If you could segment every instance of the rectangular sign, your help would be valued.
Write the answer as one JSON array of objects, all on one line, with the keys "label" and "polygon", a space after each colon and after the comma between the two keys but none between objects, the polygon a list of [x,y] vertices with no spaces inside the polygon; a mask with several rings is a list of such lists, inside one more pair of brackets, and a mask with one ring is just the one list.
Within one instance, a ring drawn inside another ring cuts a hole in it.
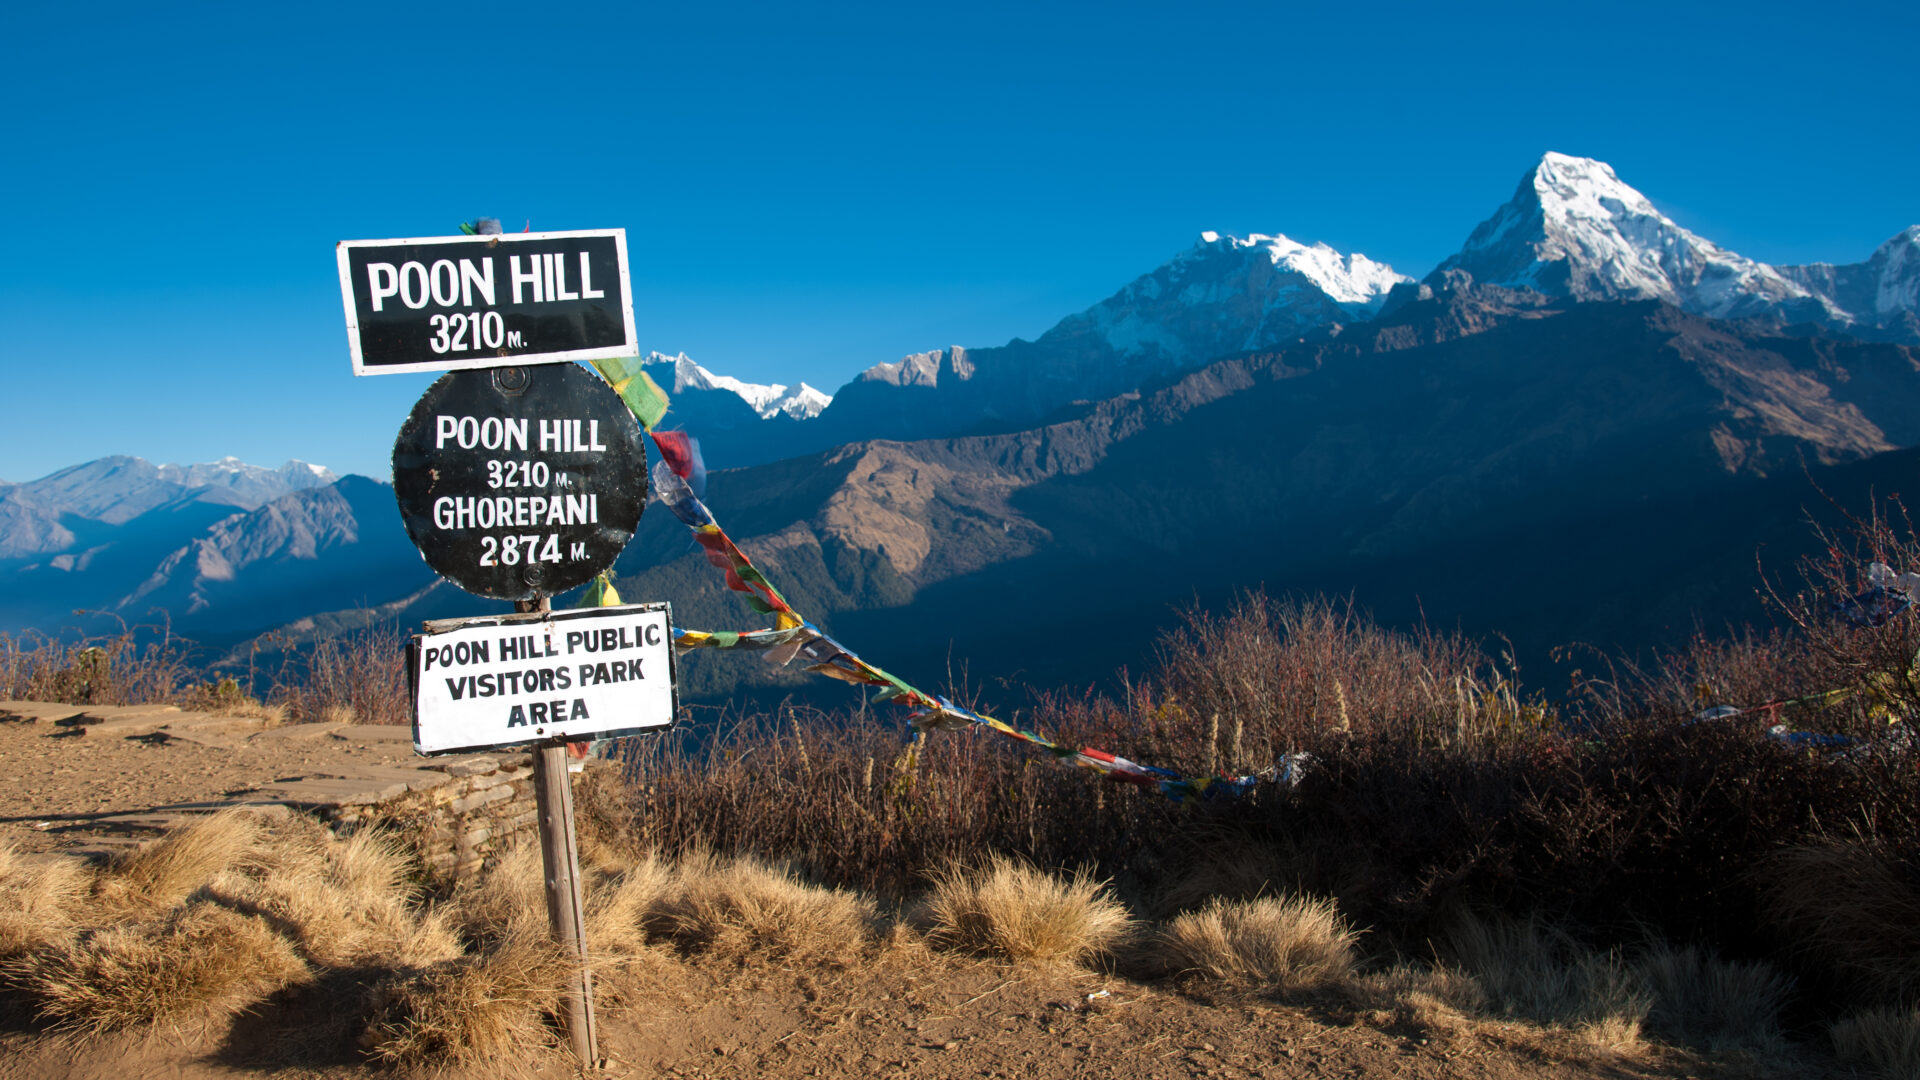
[{"label": "rectangular sign", "polygon": [[617,737],[670,727],[678,707],[669,605],[653,603],[547,613],[495,616],[427,623],[426,632],[412,639],[407,657],[414,698],[414,745],[424,755],[551,742]]},{"label": "rectangular sign", "polygon": [[623,229],[339,242],[337,257],[354,374],[466,369],[638,355]]}]

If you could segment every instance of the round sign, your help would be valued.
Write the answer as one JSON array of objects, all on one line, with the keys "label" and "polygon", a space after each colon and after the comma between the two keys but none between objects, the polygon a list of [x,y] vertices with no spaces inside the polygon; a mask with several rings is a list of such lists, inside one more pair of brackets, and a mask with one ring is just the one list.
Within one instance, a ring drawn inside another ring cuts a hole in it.
[{"label": "round sign", "polygon": [[610,386],[573,362],[452,372],[435,381],[418,402],[396,438],[392,460],[395,492],[406,529],[430,568],[469,592],[502,600],[526,600],[578,587],[612,565],[635,531],[647,497],[646,456],[640,425]]}]

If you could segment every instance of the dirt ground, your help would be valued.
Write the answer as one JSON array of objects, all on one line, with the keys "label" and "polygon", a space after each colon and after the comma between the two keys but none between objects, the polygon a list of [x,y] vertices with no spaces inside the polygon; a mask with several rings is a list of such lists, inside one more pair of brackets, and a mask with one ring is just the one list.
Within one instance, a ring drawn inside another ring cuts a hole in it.
[{"label": "dirt ground", "polygon": [[[1251,999],[1214,1000],[1085,970],[1021,968],[936,954],[908,944],[853,972],[693,963],[662,954],[637,971],[613,975],[600,992],[603,1077],[857,1077],[1168,1080],[1178,1077],[1380,1078],[1705,1078],[1823,1074],[1816,1064],[1786,1070],[1743,1061],[1710,1061],[1665,1048],[1615,1055],[1564,1036],[1482,1022],[1453,1029],[1425,1026],[1337,1001],[1302,1005]],[[354,1062],[350,1040],[327,1038],[325,1019],[315,1018],[316,1038],[300,1046],[252,1039],[249,1032],[283,1026],[286,1016],[69,1043],[15,1028],[0,1036],[0,1080],[190,1080],[393,1076],[393,1072]],[[442,1070],[435,1075],[561,1078],[577,1074],[556,1036],[552,1047],[530,1047],[516,1061]],[[268,1006],[297,1015],[302,1005],[295,997]]]},{"label": "dirt ground", "polygon": [[[127,733],[45,719],[13,719],[7,703],[0,703],[0,778],[9,794],[0,813],[0,840],[11,841],[30,853],[98,847],[102,833],[138,831],[112,828],[105,819],[186,804],[241,799],[267,785],[353,765],[410,767],[418,762],[405,727],[375,729],[318,724],[273,727],[242,719],[198,729],[141,732],[143,724],[129,723]],[[341,733],[368,734],[365,738],[340,738]]]},{"label": "dirt ground", "polygon": [[[903,938],[847,969],[754,964],[656,949],[628,968],[603,972],[599,1000],[605,1077],[981,1077],[996,1080],[1067,1080],[1078,1077],[1162,1080],[1179,1077],[1577,1078],[1819,1076],[1828,1068],[1813,1059],[1792,1068],[1740,1059],[1711,1060],[1659,1047],[1616,1056],[1571,1036],[1493,1022],[1427,1023],[1346,1000],[1290,1002],[1211,996],[1206,987],[1148,982],[1083,969],[1020,967],[937,952]],[[345,744],[317,730],[271,739],[77,734],[50,722],[0,722],[0,771],[11,796],[0,820],[0,837],[39,852],[82,844],[87,833],[65,831],[105,816],[243,793],[347,756],[366,765],[400,764],[413,756],[404,739]],[[284,994],[238,1019],[79,1040],[37,1031],[25,1017],[0,1014],[0,1080],[189,1080],[392,1076],[360,1059],[348,1021],[326,1005],[365,991],[332,985]],[[567,1077],[577,1072],[555,1033],[547,1046],[529,1046],[512,1061],[443,1070],[437,1075]]]}]

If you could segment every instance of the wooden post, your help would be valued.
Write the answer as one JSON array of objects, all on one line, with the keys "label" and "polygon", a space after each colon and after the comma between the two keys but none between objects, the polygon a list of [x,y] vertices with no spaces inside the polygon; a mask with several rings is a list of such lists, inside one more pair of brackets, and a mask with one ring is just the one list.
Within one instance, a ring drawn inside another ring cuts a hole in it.
[{"label": "wooden post", "polygon": [[[535,753],[535,791],[540,830],[547,910],[552,937],[574,961],[574,971],[566,990],[564,1019],[572,1049],[582,1071],[596,1068],[599,1058],[590,969],[587,964],[586,927],[572,795],[565,748],[559,744],[540,746]],[[543,597],[515,604],[517,612],[551,611],[550,598]]]}]

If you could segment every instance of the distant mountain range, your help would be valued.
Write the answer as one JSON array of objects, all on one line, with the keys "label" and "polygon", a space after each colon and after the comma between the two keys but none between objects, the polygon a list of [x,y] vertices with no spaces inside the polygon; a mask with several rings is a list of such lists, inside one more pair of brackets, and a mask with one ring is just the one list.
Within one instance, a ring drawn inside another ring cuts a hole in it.
[{"label": "distant mountain range", "polygon": [[[652,355],[648,365],[674,398],[667,420],[703,440],[715,513],[797,606],[885,665],[922,680],[968,662],[972,673],[1085,683],[1140,658],[1174,606],[1253,585],[1353,594],[1388,617],[1509,635],[1528,658],[1571,640],[1636,648],[1672,641],[1704,620],[1751,617],[1755,550],[1777,572],[1810,542],[1804,517],[1901,490],[1920,454],[1920,227],[1905,229],[1860,264],[1773,267],[1734,254],[1678,226],[1600,162],[1548,153],[1458,251],[1419,281],[1365,257],[1278,236],[1203,236],[1195,246],[1031,342],[934,350],[872,367],[834,394],[720,377],[684,356]],[[182,468],[113,457],[0,490],[0,629],[56,626],[78,607],[139,619],[164,608],[181,630],[229,647],[271,628],[293,643],[354,626],[498,610],[437,581],[405,540],[389,487],[295,463],[271,471],[229,462]],[[629,599],[670,598],[683,625],[740,630],[752,622],[667,513],[649,512],[617,568]],[[690,657],[685,692],[696,699],[799,678],[738,657]]]}]

